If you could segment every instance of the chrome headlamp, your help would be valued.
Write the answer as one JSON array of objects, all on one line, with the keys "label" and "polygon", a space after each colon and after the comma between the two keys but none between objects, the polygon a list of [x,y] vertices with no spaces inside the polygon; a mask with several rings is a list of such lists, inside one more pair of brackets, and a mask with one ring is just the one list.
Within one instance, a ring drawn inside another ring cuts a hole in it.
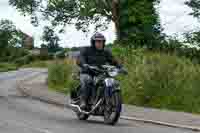
[{"label": "chrome headlamp", "polygon": [[118,69],[113,69],[113,70],[108,72],[109,76],[114,77],[116,77],[117,76],[119,72]]}]

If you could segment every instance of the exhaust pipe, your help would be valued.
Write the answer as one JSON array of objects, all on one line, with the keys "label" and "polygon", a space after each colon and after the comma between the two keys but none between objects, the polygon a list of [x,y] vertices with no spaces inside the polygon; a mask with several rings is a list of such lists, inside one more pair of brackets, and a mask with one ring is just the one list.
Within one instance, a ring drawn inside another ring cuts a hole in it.
[{"label": "exhaust pipe", "polygon": [[74,110],[76,112],[78,112],[89,115],[90,114],[99,106],[102,101],[102,99],[100,99],[90,112],[87,112],[81,109],[79,105],[71,104],[69,104],[73,111]]},{"label": "exhaust pipe", "polygon": [[83,113],[88,115],[90,112],[83,111],[80,107],[79,105],[71,104],[70,105],[70,106],[72,109],[73,110],[76,112],[78,112]]}]

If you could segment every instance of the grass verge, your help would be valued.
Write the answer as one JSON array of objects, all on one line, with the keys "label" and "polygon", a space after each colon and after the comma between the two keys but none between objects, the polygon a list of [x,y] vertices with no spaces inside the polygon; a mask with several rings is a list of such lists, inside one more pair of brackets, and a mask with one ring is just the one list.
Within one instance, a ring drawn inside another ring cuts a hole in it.
[{"label": "grass verge", "polygon": [[69,92],[70,88],[72,88],[79,83],[77,82],[79,81],[72,79],[72,72],[75,70],[77,70],[77,66],[75,64],[73,60],[69,60],[59,61],[61,60],[57,61],[59,60],[56,61],[50,65],[49,64],[48,71],[48,86],[50,90],[55,90],[55,91],[67,94]]},{"label": "grass verge", "polygon": [[22,66],[22,68],[48,68],[48,65],[53,61],[42,61],[38,60],[33,62],[32,62],[28,64]]},{"label": "grass verge", "polygon": [[0,63],[0,72],[5,72],[10,71],[17,70],[17,66],[15,64],[9,63]]}]

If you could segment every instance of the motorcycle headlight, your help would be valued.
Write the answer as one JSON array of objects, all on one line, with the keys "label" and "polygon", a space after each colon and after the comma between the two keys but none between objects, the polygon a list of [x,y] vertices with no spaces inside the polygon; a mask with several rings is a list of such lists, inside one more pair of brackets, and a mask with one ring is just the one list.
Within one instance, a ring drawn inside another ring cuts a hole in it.
[{"label": "motorcycle headlight", "polygon": [[112,71],[111,70],[108,74],[110,75],[108,76],[115,77],[118,75],[118,71],[116,70]]}]

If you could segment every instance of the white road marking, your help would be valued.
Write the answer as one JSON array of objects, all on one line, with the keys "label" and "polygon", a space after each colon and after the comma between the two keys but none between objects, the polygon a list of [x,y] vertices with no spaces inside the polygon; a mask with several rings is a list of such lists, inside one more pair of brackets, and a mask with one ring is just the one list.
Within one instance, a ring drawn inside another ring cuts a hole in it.
[{"label": "white road marking", "polygon": [[171,127],[177,128],[181,128],[195,131],[200,131],[200,127],[197,127],[185,125],[176,124],[164,122],[152,120],[146,119],[137,118],[135,117],[121,116],[120,118],[125,120],[129,120],[142,122],[154,124],[159,125]]}]

